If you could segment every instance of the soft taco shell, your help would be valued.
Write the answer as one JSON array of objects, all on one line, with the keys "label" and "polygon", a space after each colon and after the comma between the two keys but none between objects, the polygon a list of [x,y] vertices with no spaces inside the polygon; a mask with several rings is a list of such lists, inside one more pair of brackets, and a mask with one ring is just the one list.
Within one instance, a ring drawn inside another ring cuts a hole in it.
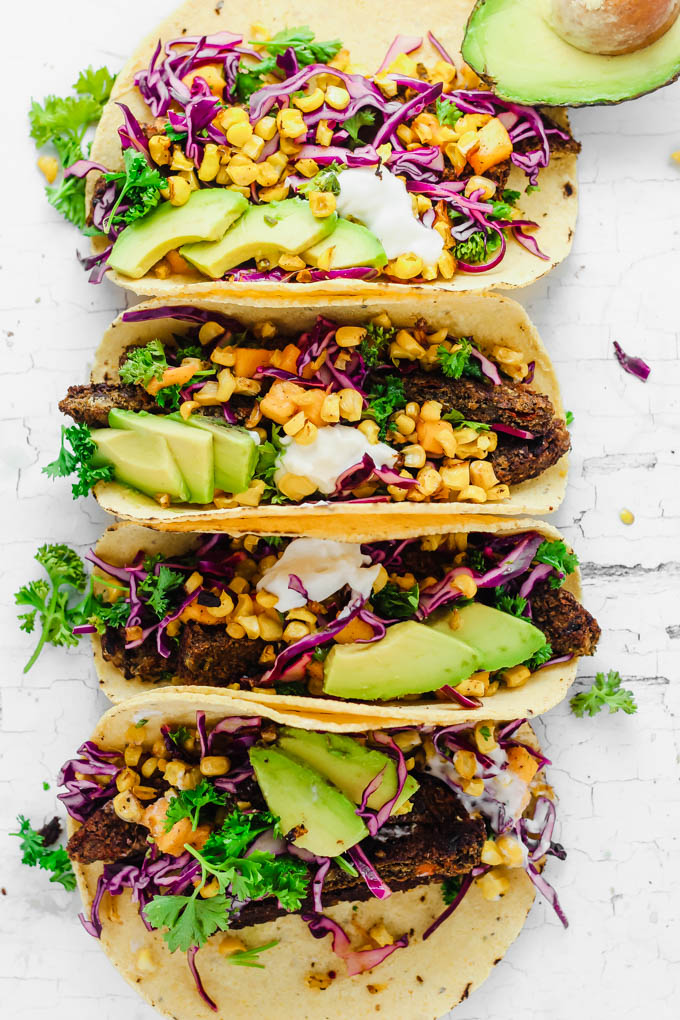
[{"label": "soft taco shell", "polygon": [[[502,503],[479,504],[458,502],[363,504],[317,502],[280,506],[204,510],[175,504],[165,509],[148,496],[115,482],[99,483],[94,490],[101,507],[118,517],[165,530],[189,530],[301,534],[310,534],[310,526],[319,527],[321,536],[357,539],[371,533],[375,537],[398,537],[400,526],[406,534],[422,522],[435,524],[435,530],[453,514],[545,514],[554,511],[562,502],[567,481],[568,455],[536,478],[512,486],[510,498]],[[304,307],[289,304],[273,307],[241,301],[222,302],[214,298],[191,299],[192,306],[232,316],[248,327],[263,321],[273,322],[281,333],[299,333],[311,327],[319,314],[349,324],[360,324],[385,311],[397,327],[411,328],[420,317],[436,328],[448,328],[453,335],[472,336],[482,351],[489,352],[496,345],[506,345],[523,352],[527,362],[535,361],[533,388],[549,397],[558,416],[565,416],[558,381],[548,353],[526,312],[517,302],[499,295],[457,294],[432,290],[420,296],[410,292],[381,301],[345,300]],[[91,382],[118,382],[120,355],[132,345],[188,332],[190,324],[170,317],[142,322],[125,322],[121,315],[104,335],[94,360]],[[176,297],[169,301],[149,301],[134,309],[187,305],[188,301]]]},{"label": "soft taco shell", "polygon": [[[101,910],[103,950],[122,975],[151,1005],[174,1020],[239,1020],[278,1015],[284,1002],[285,1013],[298,1020],[325,1020],[346,1016],[358,1019],[373,1017],[379,1004],[383,1016],[405,1020],[437,1020],[483,982],[520,932],[534,898],[533,885],[521,869],[509,869],[510,889],[499,901],[485,901],[474,884],[454,915],[425,942],[419,937],[444,907],[438,885],[393,894],[387,901],[359,902],[357,911],[348,903],[330,907],[326,913],[352,933],[353,920],[366,929],[381,920],[393,934],[414,931],[407,948],[396,952],[373,971],[350,978],[330,947],[331,939],[315,940],[299,916],[290,916],[237,932],[249,948],[278,938],[279,943],[265,954],[266,971],[230,966],[217,950],[219,935],[200,950],[196,960],[206,991],[218,1002],[217,1014],[199,999],[183,953],[170,954],[159,933],[146,930],[128,893],[105,901]],[[208,695],[166,690],[136,698],[109,710],[100,721],[91,739],[109,750],[123,747],[128,726],[144,717],[150,735],[157,738],[161,723],[193,725],[197,708],[206,712],[208,726],[229,715],[274,717],[271,712],[223,693]],[[91,906],[102,865],[73,865],[86,912]],[[326,974],[333,970],[337,976],[324,991],[309,988],[305,980],[308,974]],[[148,949],[155,967],[151,973],[137,969],[137,957],[141,949]],[[295,717],[294,724],[303,729],[323,729],[316,720]],[[372,728],[358,721],[349,730]],[[524,737],[531,740],[534,734],[527,725]],[[76,826],[69,820],[69,836]]]},{"label": "soft taco shell", "polygon": [[[452,703],[425,701],[371,703],[278,694],[264,690],[231,692],[236,698],[254,705],[266,707],[268,713],[281,713],[315,720],[329,730],[352,728],[371,722],[375,726],[403,725],[407,722],[442,725],[483,719],[502,720],[541,715],[563,699],[576,676],[578,660],[574,659],[540,669],[519,689],[502,688],[493,696],[485,699],[479,709],[463,709]],[[129,563],[140,549],[170,557],[184,554],[199,544],[202,536],[195,534],[166,534],[123,523],[108,528],[96,546],[97,555],[116,566]],[[100,636],[93,635],[93,645],[97,675],[103,692],[114,703],[161,688],[139,680],[126,680],[119,669],[102,657]],[[546,523],[541,521],[484,518],[480,521],[465,516],[452,525],[440,526],[440,533],[483,531],[492,534],[505,535],[534,529],[548,539],[562,539],[561,533]],[[564,587],[580,600],[582,595],[578,568],[566,580]],[[197,686],[170,688],[190,693],[213,694],[217,689],[212,686]]]},{"label": "soft taco shell", "polygon": [[[399,34],[425,36],[430,28],[454,57],[459,53],[466,22],[474,4],[471,0],[432,0],[425,6],[415,0],[402,0],[377,7],[368,0],[345,0],[343,4],[328,5],[313,11],[303,0],[291,0],[276,6],[265,0],[254,0],[246,6],[205,0],[189,0],[151,32],[120,72],[100,121],[92,147],[91,158],[112,170],[123,168],[118,129],[123,119],[116,102],[124,102],[140,121],[153,119],[134,84],[135,73],[148,66],[159,39],[165,42],[185,35],[192,36],[226,31],[241,32],[249,39],[252,23],[263,23],[271,33],[286,27],[309,24],[320,39],[339,38],[350,51],[353,64],[370,72],[376,70],[394,37]],[[539,225],[538,244],[550,259],[543,261],[512,240],[501,264],[489,272],[477,274],[457,273],[451,281],[408,285],[342,279],[308,284],[263,282],[227,283],[184,274],[160,279],[150,272],[137,281],[110,270],[109,279],[137,294],[168,297],[179,292],[206,295],[279,298],[302,303],[332,295],[355,294],[376,300],[403,290],[472,290],[523,287],[538,280],[567,256],[571,247],[577,212],[577,168],[575,155],[561,155],[540,173],[540,191],[522,197],[522,211]],[[527,177],[513,166],[507,187],[523,190]],[[102,251],[107,242],[95,238],[92,250]],[[566,124],[564,111],[551,111],[554,119]],[[427,59],[438,57],[425,40]]]}]

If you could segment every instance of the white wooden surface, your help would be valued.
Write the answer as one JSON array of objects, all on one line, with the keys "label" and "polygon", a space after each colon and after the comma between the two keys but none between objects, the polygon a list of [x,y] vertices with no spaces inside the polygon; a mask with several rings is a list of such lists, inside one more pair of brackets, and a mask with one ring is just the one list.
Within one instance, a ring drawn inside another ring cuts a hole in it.
[{"label": "white wooden surface", "polygon": [[[678,1016],[680,932],[678,882],[678,675],[680,643],[680,477],[677,454],[680,418],[677,312],[680,168],[669,157],[680,145],[677,86],[629,105],[574,113],[575,132],[585,145],[581,163],[581,213],[572,257],[546,280],[518,295],[534,317],[558,367],[567,405],[576,415],[568,500],[554,520],[575,544],[584,567],[586,601],[605,631],[597,657],[583,665],[579,684],[589,683],[597,669],[618,668],[639,700],[639,714],[578,720],[562,705],[539,724],[560,798],[561,838],[570,852],[567,863],[549,867],[572,925],[566,934],[545,905],[535,905],[523,934],[483,988],[457,1009],[456,1020],[615,1018],[669,1020]],[[63,4],[37,0],[3,9],[2,91],[4,155],[0,163],[1,310],[0,556],[2,621],[2,750],[0,812],[0,1003],[12,1019],[149,1020],[155,1015],[129,990],[76,920],[77,900],[19,864],[16,842],[5,837],[18,810],[40,823],[55,810],[54,790],[42,791],[106,706],[95,688],[88,649],[46,652],[28,677],[21,673],[32,644],[15,626],[12,592],[36,574],[32,553],[45,540],[67,541],[83,552],[107,522],[93,501],[73,503],[66,483],[52,484],[39,470],[58,447],[57,402],[69,383],[84,381],[101,331],[125,301],[111,285],[90,286],[74,259],[78,236],[46,206],[25,119],[30,96],[65,93],[79,69],[90,63],[118,68],[132,43],[167,10],[161,0],[68,0]],[[614,338],[653,365],[647,385],[622,373],[611,354]],[[619,521],[620,508],[629,507],[637,518],[630,528]]]}]

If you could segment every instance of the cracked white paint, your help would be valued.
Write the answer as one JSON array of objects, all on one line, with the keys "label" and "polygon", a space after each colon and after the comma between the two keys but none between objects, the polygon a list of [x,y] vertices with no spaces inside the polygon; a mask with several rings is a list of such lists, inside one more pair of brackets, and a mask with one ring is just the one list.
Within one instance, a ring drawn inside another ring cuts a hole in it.
[{"label": "cracked white paint", "polygon": [[[585,601],[604,627],[597,658],[582,665],[580,683],[588,683],[598,669],[619,668],[640,702],[638,716],[576,720],[563,705],[538,724],[560,798],[561,838],[570,852],[567,862],[549,867],[572,925],[566,933],[544,905],[535,906],[522,935],[485,985],[456,1010],[455,1020],[580,1020],[584,1018],[673,1020],[680,990],[678,729],[680,658],[680,475],[677,458],[680,418],[677,297],[680,170],[668,154],[680,146],[677,124],[678,85],[636,103],[573,114],[576,134],[584,143],[580,218],[572,257],[548,277],[518,296],[527,305],[557,364],[566,406],[574,412],[572,468],[567,500],[555,520],[577,547],[585,566]],[[19,866],[16,844],[5,836],[19,810],[39,823],[54,811],[54,790],[42,792],[106,706],[95,687],[88,649],[47,652],[27,677],[20,671],[32,644],[15,626],[12,592],[36,574],[31,556],[43,540],[66,540],[83,552],[108,521],[93,502],[73,504],[66,483],[51,483],[39,470],[57,452],[57,402],[69,383],[84,381],[99,335],[126,300],[113,286],[90,287],[73,256],[79,238],[41,201],[41,184],[24,118],[30,95],[64,94],[80,68],[90,63],[120,68],[132,40],[142,36],[169,8],[159,0],[69,1],[67,7],[41,0],[36,4],[12,4],[3,16],[4,129],[13,156],[3,161],[0,342],[2,439],[0,445],[3,690],[0,780],[0,942],[0,1003],[12,1020],[151,1020],[156,1015],[124,984],[76,920],[76,898],[49,885],[44,874]],[[612,358],[612,340],[653,364],[646,386],[622,372]],[[617,513],[625,505],[637,516],[631,528],[621,524]]]}]

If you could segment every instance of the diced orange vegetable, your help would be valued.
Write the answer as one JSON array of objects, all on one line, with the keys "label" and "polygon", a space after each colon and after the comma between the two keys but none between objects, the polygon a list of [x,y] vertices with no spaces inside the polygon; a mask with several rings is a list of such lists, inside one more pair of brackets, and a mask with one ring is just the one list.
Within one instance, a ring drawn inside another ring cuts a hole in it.
[{"label": "diced orange vegetable", "polygon": [[416,866],[414,874],[419,877],[433,874],[435,871],[435,864],[432,862],[425,862]]},{"label": "diced orange vegetable", "polygon": [[416,427],[416,431],[420,445],[424,448],[426,452],[438,456],[442,456],[445,452],[440,441],[440,436],[444,431],[451,436],[451,441],[454,441],[453,429],[451,423],[446,421],[439,420],[434,422],[424,421],[419,421]]},{"label": "diced orange vegetable", "polygon": [[201,363],[199,359],[187,359],[185,363],[177,367],[166,369],[161,379],[152,379],[145,388],[148,393],[155,396],[162,388],[177,384],[181,386],[186,384],[201,367]]},{"label": "diced orange vegetable", "polygon": [[186,622],[193,620],[203,624],[212,625],[224,624],[224,620],[217,617],[209,612],[207,607],[198,604],[197,600],[193,600],[183,611],[179,618],[181,622]]},{"label": "diced orange vegetable", "polygon": [[482,174],[488,169],[497,165],[509,157],[514,149],[507,130],[498,118],[492,118],[478,133],[479,144],[475,151],[471,152],[468,157],[468,162],[477,174]]},{"label": "diced orange vegetable", "polygon": [[297,403],[299,408],[303,410],[306,418],[318,427],[324,424],[321,415],[321,408],[327,395],[324,389],[315,388],[305,391],[298,399]]},{"label": "diced orange vegetable", "polygon": [[297,411],[297,398],[303,391],[297,385],[284,382],[276,381],[260,402],[260,409],[263,415],[281,425],[285,424]]},{"label": "diced orange vegetable", "polygon": [[538,769],[538,763],[533,757],[524,747],[514,746],[507,749],[508,764],[508,768],[526,783],[529,784],[533,779]]},{"label": "diced orange vegetable", "polygon": [[370,639],[373,635],[373,628],[367,623],[358,618],[354,618],[340,631],[335,635],[334,640],[340,644],[349,644],[359,640],[363,640]]},{"label": "diced orange vegetable", "polygon": [[299,348],[293,344],[288,344],[283,350],[275,352],[275,359],[276,366],[293,374],[297,374],[297,361],[301,352]]},{"label": "diced orange vegetable", "polygon": [[194,267],[193,267],[181,256],[177,250],[172,250],[167,253],[165,257],[173,273],[183,274],[193,272]]},{"label": "diced orange vegetable", "polygon": [[273,351],[272,350],[252,348],[237,348],[234,350],[235,356],[234,375],[248,378],[253,378],[258,367],[270,364]]}]

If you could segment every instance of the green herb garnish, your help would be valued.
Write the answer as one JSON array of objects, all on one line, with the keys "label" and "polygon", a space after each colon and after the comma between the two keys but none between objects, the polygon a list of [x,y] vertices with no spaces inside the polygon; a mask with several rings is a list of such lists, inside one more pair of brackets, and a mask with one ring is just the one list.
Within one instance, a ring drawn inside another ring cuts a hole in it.
[{"label": "green herb garnish", "polygon": [[388,420],[395,411],[403,408],[406,404],[403,380],[399,377],[391,375],[373,383],[373,391],[369,395],[369,402],[368,411],[379,426],[379,437],[382,441],[386,436]]},{"label": "green herb garnish", "polygon": [[[113,225],[119,223],[129,224],[143,217],[160,202],[160,190],[167,186],[167,180],[159,171],[149,165],[144,155],[132,148],[127,148],[123,151],[124,171],[104,173],[105,182],[122,185],[105,225],[107,230]],[[119,215],[118,210],[124,198],[128,207]]]},{"label": "green herb garnish", "polygon": [[435,106],[435,114],[440,124],[453,127],[464,114],[455,104],[452,100],[439,96],[436,101]]},{"label": "green herb garnish", "polygon": [[412,617],[418,607],[420,592],[417,581],[411,588],[405,590],[389,580],[380,591],[372,594],[371,601],[374,612],[384,619],[403,619]]},{"label": "green herb garnish", "polygon": [[226,794],[216,789],[214,785],[204,778],[194,789],[183,790],[170,800],[164,823],[164,830],[168,833],[176,823],[186,817],[191,820],[192,830],[197,830],[200,810],[207,805],[226,805]]},{"label": "green herb garnish", "polygon": [[65,477],[75,473],[78,479],[72,486],[72,493],[74,498],[87,495],[98,482],[112,479],[114,470],[112,465],[93,466],[92,462],[97,450],[88,426],[84,424],[77,424],[69,427],[61,426],[61,447],[57,459],[44,467],[43,472],[52,478]]},{"label": "green herb garnish", "polygon": [[184,584],[184,578],[180,573],[161,564],[157,573],[149,572],[146,577],[138,586],[138,593],[145,596],[145,604],[151,608],[160,620],[167,614],[169,604],[169,593]]},{"label": "green herb garnish", "polygon": [[599,712],[605,705],[609,707],[610,714],[621,711],[627,714],[633,714],[638,710],[633,693],[629,690],[621,687],[622,679],[618,671],[610,670],[606,676],[601,672],[597,673],[596,677],[590,689],[580,693],[571,698],[570,703],[573,713],[580,718],[586,714],[593,716]]},{"label": "green herb garnish", "polygon": [[365,363],[366,367],[372,368],[385,361],[387,348],[396,333],[395,328],[379,326],[369,322],[366,326],[366,335],[357,348]]},{"label": "green herb garnish", "polygon": [[64,847],[59,847],[50,851],[45,845],[45,838],[41,833],[32,828],[29,820],[20,814],[16,819],[20,830],[9,835],[19,838],[23,864],[51,872],[50,882],[62,885],[65,890],[72,891],[76,886],[75,876],[69,859]]}]

